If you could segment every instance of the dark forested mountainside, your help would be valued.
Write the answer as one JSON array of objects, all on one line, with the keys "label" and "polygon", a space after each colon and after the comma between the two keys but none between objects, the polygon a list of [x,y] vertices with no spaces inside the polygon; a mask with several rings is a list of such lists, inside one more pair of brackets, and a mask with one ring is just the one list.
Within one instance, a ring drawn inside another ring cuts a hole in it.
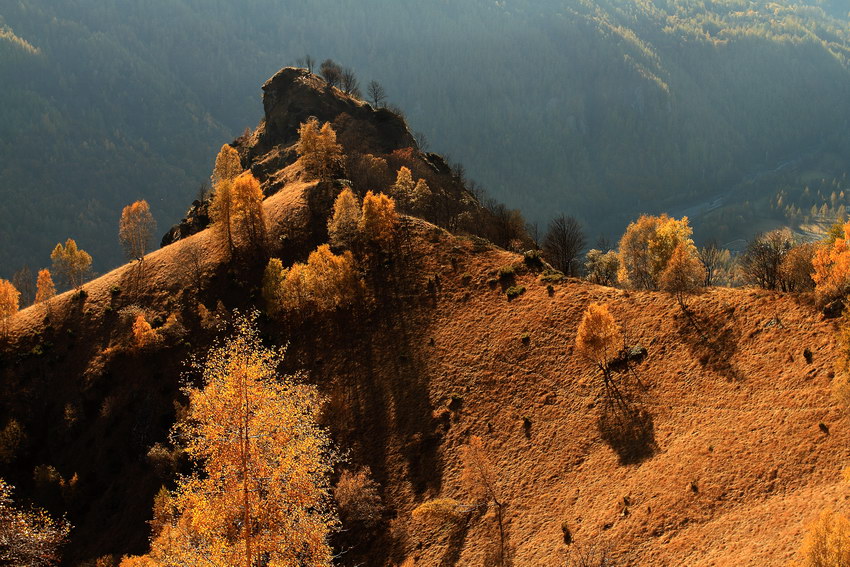
[{"label": "dark forested mountainside", "polygon": [[448,153],[496,197],[524,210],[530,219],[545,222],[554,210],[575,214],[601,232],[617,233],[635,214],[666,208],[711,220],[714,232],[699,236],[734,239],[761,222],[760,199],[774,198],[781,187],[785,202],[772,208],[772,221],[805,223],[821,213],[820,191],[802,191],[814,182],[837,193],[829,211],[838,212],[850,154],[846,135],[850,86],[847,7],[836,0],[718,0],[708,3],[677,0],[622,2],[604,0],[473,2],[431,5],[418,3],[259,0],[248,5],[206,0],[161,0],[132,4],[74,1],[0,1],[0,183],[0,240],[11,245],[0,248],[0,274],[7,276],[23,264],[44,265],[54,244],[70,235],[92,254],[100,271],[118,262],[117,219],[122,206],[144,196],[164,228],[177,219],[208,174],[214,149],[256,123],[261,113],[256,85],[305,54],[333,58],[357,71],[363,92],[369,79],[381,81],[393,103],[403,108],[413,129],[424,132],[435,150]]}]

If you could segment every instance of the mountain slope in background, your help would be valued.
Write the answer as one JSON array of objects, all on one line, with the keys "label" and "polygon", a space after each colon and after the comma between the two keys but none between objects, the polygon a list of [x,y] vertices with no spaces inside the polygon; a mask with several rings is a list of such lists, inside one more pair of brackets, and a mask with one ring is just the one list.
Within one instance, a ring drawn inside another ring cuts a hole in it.
[{"label": "mountain slope in background", "polygon": [[[331,0],[304,3],[263,0],[246,5],[192,0],[105,5],[95,1],[8,0],[0,4],[0,76],[5,78],[0,103],[0,240],[16,244],[0,248],[0,274],[7,276],[22,264],[45,265],[54,243],[71,235],[94,256],[99,271],[118,263],[119,245],[110,239],[122,206],[142,196],[149,200],[162,228],[173,223],[208,174],[216,147],[233,138],[261,114],[255,86],[281,66],[309,53],[319,60],[329,56],[359,72],[362,90],[371,78],[384,84],[392,102],[404,108],[414,129],[424,132],[434,145],[465,164],[468,173],[498,198],[524,210],[531,220],[545,222],[553,210],[576,214],[597,231],[613,236],[637,213],[664,208],[708,217],[714,229],[697,235],[725,240],[747,236],[769,208],[758,200],[786,185],[791,193],[813,182],[833,185],[821,195],[793,197],[796,208],[818,207],[846,185],[849,76],[847,61],[848,14],[838,1],[716,1],[707,5],[679,0],[645,2],[517,0],[496,3],[479,0],[456,5],[366,0],[355,5]],[[778,210],[770,222],[787,222],[786,213]]]}]

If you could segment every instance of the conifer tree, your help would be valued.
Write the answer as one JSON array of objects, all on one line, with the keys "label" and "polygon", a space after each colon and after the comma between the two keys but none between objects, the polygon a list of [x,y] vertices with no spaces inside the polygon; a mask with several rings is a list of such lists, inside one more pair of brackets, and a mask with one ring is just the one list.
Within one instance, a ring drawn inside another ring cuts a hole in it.
[{"label": "conifer tree", "polygon": [[416,184],[414,180],[410,169],[404,166],[398,170],[396,180],[390,188],[390,195],[402,209],[409,210],[412,201],[413,193]]},{"label": "conifer tree", "polygon": [[336,134],[328,121],[320,127],[317,118],[311,118],[306,122],[301,124],[299,131],[299,140],[296,145],[296,151],[300,157],[303,166],[306,172],[321,181],[327,181],[342,167],[343,159],[342,147],[336,142]]},{"label": "conifer tree", "polygon": [[242,238],[254,249],[261,249],[265,246],[266,234],[266,224],[263,203],[264,196],[258,180],[248,171],[235,178],[232,185],[233,209],[232,213],[233,225],[233,231]]},{"label": "conifer tree", "polygon": [[92,259],[90,255],[83,250],[78,248],[77,244],[73,239],[69,238],[64,245],[58,243],[51,254],[54,271],[62,277],[68,285],[78,289],[82,286],[83,280],[91,265]]},{"label": "conifer tree", "polygon": [[358,235],[358,227],[361,215],[360,203],[350,188],[345,188],[335,199],[332,216],[328,222],[329,241],[335,248],[350,248],[355,242]]},{"label": "conifer tree", "polygon": [[140,313],[135,317],[132,329],[134,348],[142,349],[154,343],[157,338],[157,333],[147,321],[144,315]]},{"label": "conifer tree", "polygon": [[56,293],[54,284],[49,269],[43,269],[38,272],[37,283],[37,289],[35,299],[35,303],[41,303],[50,300]]},{"label": "conifer tree", "polygon": [[20,294],[11,282],[4,279],[0,279],[0,332],[5,336],[8,332],[10,318],[18,312]]},{"label": "conifer tree", "polygon": [[[153,565],[221,565],[251,567],[269,565],[284,567],[330,567],[333,555],[327,538],[339,522],[330,510],[328,477],[332,471],[333,459],[328,433],[316,424],[321,404],[316,388],[302,383],[300,377],[277,374],[284,351],[264,347],[251,317],[238,317],[233,335],[212,351],[198,368],[204,381],[201,387],[186,387],[189,404],[187,416],[175,426],[172,437],[183,445],[187,454],[197,465],[196,473],[182,480],[167,503],[158,507],[166,511],[159,533],[154,534],[149,558]],[[124,565],[139,564],[138,559],[126,559]]]},{"label": "conifer tree", "polygon": [[156,224],[147,201],[139,200],[123,208],[119,223],[119,238],[128,259],[137,259],[141,261],[148,249],[150,240],[156,228]]},{"label": "conifer tree", "polygon": [[232,254],[234,249],[233,225],[236,206],[233,188],[233,181],[242,171],[240,158],[237,151],[225,143],[216,157],[215,166],[211,178],[213,194],[210,206],[210,217],[214,227],[227,242],[229,252]]},{"label": "conifer tree", "polygon": [[361,233],[366,240],[374,243],[385,250],[390,249],[393,244],[399,222],[394,200],[390,197],[381,193],[375,194],[369,191],[363,199],[362,210],[359,227]]}]

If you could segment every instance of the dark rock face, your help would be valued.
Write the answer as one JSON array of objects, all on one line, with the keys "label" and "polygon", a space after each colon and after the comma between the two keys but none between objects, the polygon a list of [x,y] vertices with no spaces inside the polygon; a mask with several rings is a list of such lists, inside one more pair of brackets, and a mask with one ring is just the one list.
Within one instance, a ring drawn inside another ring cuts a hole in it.
[{"label": "dark rock face", "polygon": [[[347,152],[386,154],[398,149],[418,147],[402,117],[384,108],[375,109],[367,103],[348,96],[337,89],[329,87],[324,80],[304,69],[288,67],[280,70],[262,86],[263,94],[264,117],[254,132],[247,136],[238,138],[232,144],[240,153],[243,168],[250,170],[260,183],[267,197],[281,189],[282,182],[275,177],[282,170],[296,161],[297,157],[294,147],[300,125],[312,116],[323,122],[333,122],[339,141]],[[182,221],[170,229],[163,238],[161,245],[165,246],[202,230],[209,225],[208,200],[194,203]],[[448,174],[449,169],[440,157],[429,153],[425,160],[437,173]]]},{"label": "dark rock face", "polygon": [[180,223],[172,227],[163,237],[160,246],[163,247],[201,231],[208,227],[210,223],[209,210],[209,199],[204,199],[203,201],[195,200]]}]

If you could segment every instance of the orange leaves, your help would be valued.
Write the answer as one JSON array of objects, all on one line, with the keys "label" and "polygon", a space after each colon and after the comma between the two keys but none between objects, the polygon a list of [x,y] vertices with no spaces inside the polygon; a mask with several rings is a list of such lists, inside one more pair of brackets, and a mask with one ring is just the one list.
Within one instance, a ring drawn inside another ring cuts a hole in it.
[{"label": "orange leaves", "polygon": [[0,564],[28,566],[35,565],[47,565],[56,563],[60,560],[59,549],[65,542],[71,527],[69,523],[63,519],[58,521],[53,519],[43,510],[37,508],[19,509],[14,507],[12,496],[13,487],[0,478]]},{"label": "orange leaves", "polygon": [[607,372],[608,364],[616,353],[622,341],[621,330],[610,313],[607,306],[592,302],[585,311],[579,326],[576,337],[576,349],[578,353]]},{"label": "orange leaves", "polygon": [[299,131],[299,140],[296,146],[296,150],[300,158],[305,171],[309,174],[322,181],[329,180],[335,172],[341,168],[343,156],[342,147],[336,142],[336,134],[328,121],[320,127],[317,119],[311,118],[306,122],[301,124]]},{"label": "orange leaves", "polygon": [[850,520],[842,514],[826,509],[809,527],[800,551],[803,559],[799,567],[828,567],[841,566],[850,564]]},{"label": "orange leaves", "polygon": [[332,215],[328,222],[328,230],[330,243],[335,247],[350,248],[358,237],[358,228],[361,216],[360,203],[350,188],[345,188],[335,199]]},{"label": "orange leaves", "polygon": [[37,278],[37,287],[35,299],[35,303],[41,303],[47,301],[56,295],[55,287],[50,272],[46,268],[39,271]]},{"label": "orange leaves", "polygon": [[264,245],[266,232],[265,217],[262,204],[264,197],[259,181],[250,173],[246,172],[237,177],[232,183],[234,233],[246,240],[251,247],[258,248]]},{"label": "orange leaves", "polygon": [[692,248],[691,231],[687,217],[677,220],[664,214],[658,216],[643,215],[636,221],[631,223],[622,237],[619,244],[620,262],[619,280],[622,284],[637,288],[650,289],[658,289],[660,275],[666,267],[676,247],[682,242]]},{"label": "orange leaves", "polygon": [[821,302],[825,303],[842,296],[846,293],[850,282],[850,249],[848,249],[848,239],[850,239],[850,222],[844,226],[844,237],[835,239],[832,244],[826,243],[820,245],[815,252],[812,262],[813,271],[812,278],[815,284],[816,295]]},{"label": "orange leaves", "polygon": [[91,256],[83,250],[78,248],[77,244],[73,239],[68,238],[64,246],[61,243],[56,245],[51,255],[51,259],[53,263],[54,272],[58,273],[70,285],[76,288],[80,288],[82,284],[84,276],[91,266],[92,260]]},{"label": "orange leaves", "polygon": [[351,305],[360,298],[364,290],[352,254],[347,251],[338,255],[333,254],[328,245],[322,245],[311,253],[306,264],[298,263],[285,270],[278,259],[271,259],[267,267],[263,282],[263,295],[272,314],[281,308],[287,310],[296,311],[311,307],[319,311],[327,311]]},{"label": "orange leaves", "polygon": [[199,468],[195,474],[182,480],[170,498],[158,497],[158,533],[153,540],[149,557],[154,564],[180,564],[253,565],[262,557],[267,564],[294,567],[300,565],[329,566],[333,557],[326,538],[338,522],[328,507],[329,492],[327,482],[333,462],[328,433],[316,424],[321,404],[315,387],[301,384],[296,377],[277,374],[283,352],[263,346],[252,318],[242,317],[236,319],[234,334],[197,366],[203,377],[203,386],[184,390],[189,399],[188,415],[173,429],[173,436]]},{"label": "orange leaves", "polygon": [[139,200],[123,208],[119,223],[119,238],[128,258],[141,260],[147,251],[150,239],[157,225],[150,211],[148,203],[144,200]]},{"label": "orange leaves", "polygon": [[8,331],[9,320],[18,310],[20,293],[10,281],[4,279],[0,279],[0,331],[5,335]]},{"label": "orange leaves", "polygon": [[133,341],[134,348],[142,349],[156,342],[158,336],[156,332],[147,321],[144,315],[140,313],[135,318],[132,329]]},{"label": "orange leaves", "polygon": [[385,249],[391,248],[394,241],[399,221],[394,200],[390,197],[381,193],[376,194],[370,191],[364,196],[362,207],[362,214],[360,220],[360,230],[366,240],[374,243]]},{"label": "orange leaves", "polygon": [[680,242],[674,250],[666,267],[659,278],[659,286],[661,290],[675,294],[680,304],[684,307],[684,295],[695,291],[702,287],[706,277],[706,270],[696,255],[694,247],[686,242]]}]

